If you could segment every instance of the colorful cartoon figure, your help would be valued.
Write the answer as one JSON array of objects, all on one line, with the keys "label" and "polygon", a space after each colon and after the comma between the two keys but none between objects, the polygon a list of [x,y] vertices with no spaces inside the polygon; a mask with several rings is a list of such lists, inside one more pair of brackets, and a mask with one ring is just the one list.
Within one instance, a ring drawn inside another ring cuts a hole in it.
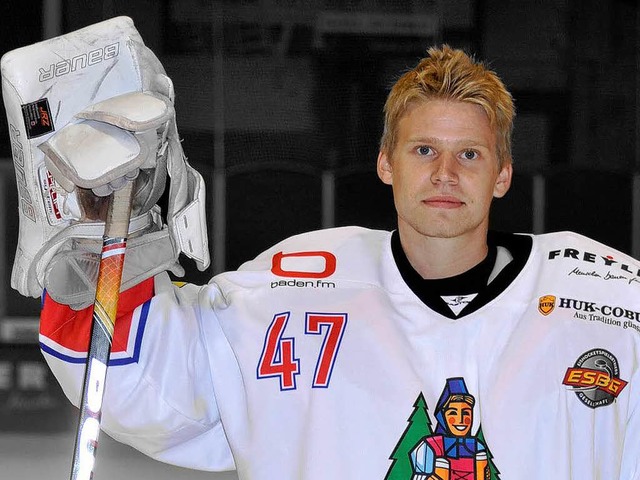
[{"label": "colorful cartoon figure", "polygon": [[410,453],[410,457],[413,468],[413,475],[412,480],[485,480],[491,477],[488,467],[488,453],[484,442],[475,436],[470,435],[473,422],[473,409],[476,399],[468,392],[463,378],[449,378],[436,406],[435,415],[437,422],[435,433],[422,438]]}]

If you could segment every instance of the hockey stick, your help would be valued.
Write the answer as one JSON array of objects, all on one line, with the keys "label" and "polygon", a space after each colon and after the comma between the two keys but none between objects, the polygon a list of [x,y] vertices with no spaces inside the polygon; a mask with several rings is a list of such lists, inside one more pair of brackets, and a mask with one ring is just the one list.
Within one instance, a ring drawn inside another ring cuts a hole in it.
[{"label": "hockey stick", "polygon": [[106,375],[115,323],[130,218],[133,193],[133,182],[128,182],[125,186],[111,195],[106,221],[101,258],[99,268],[90,339],[80,407],[80,413],[76,436],[71,476],[70,480],[88,480],[92,479],[99,434],[102,405]]}]

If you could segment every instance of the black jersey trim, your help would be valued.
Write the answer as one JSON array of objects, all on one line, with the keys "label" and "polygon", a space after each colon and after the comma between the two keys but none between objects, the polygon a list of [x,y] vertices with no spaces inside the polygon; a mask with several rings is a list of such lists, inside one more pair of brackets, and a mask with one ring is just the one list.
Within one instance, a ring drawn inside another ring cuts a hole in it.
[{"label": "black jersey trim", "polygon": [[[477,310],[495,298],[507,288],[520,272],[526,263],[531,252],[533,242],[530,236],[519,235],[490,231],[487,240],[489,251],[484,260],[469,270],[457,276],[434,280],[424,280],[411,265],[402,248],[397,229],[392,235],[391,246],[394,259],[401,276],[407,285],[420,299],[426,306],[446,317],[453,319],[459,319]],[[440,296],[442,295],[464,295],[477,292],[477,296],[456,316]],[[512,261],[506,265],[493,281],[487,285],[488,280],[496,260],[496,253],[499,246],[507,249],[513,257]]]}]

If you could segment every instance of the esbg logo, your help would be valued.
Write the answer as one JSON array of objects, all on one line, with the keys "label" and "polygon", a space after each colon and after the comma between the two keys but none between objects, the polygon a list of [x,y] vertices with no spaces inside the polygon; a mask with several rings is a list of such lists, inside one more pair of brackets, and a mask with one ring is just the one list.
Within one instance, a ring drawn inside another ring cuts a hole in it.
[{"label": "esbg logo", "polygon": [[586,352],[578,358],[573,367],[568,368],[562,383],[574,391],[576,395],[582,403],[593,409],[612,404],[628,382],[620,378],[619,366],[616,357],[605,349],[596,348]]}]

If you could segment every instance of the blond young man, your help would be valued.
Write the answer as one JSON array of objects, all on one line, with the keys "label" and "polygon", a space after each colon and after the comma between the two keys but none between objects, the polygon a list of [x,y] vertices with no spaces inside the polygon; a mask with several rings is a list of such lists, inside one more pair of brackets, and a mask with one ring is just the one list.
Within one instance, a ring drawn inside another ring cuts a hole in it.
[{"label": "blond young man", "polygon": [[[284,240],[235,271],[218,275],[206,286],[174,286],[165,272],[154,274],[123,293],[103,407],[102,427],[110,435],[160,460],[191,468],[216,471],[236,469],[241,480],[438,479],[640,479],[640,294],[638,261],[572,232],[533,236],[489,232],[489,212],[493,198],[505,196],[511,184],[511,134],[514,111],[511,97],[496,74],[464,53],[446,46],[430,49],[426,57],[395,84],[385,105],[385,128],[376,167],[381,180],[392,187],[399,229],[389,232],[350,227],[311,232]],[[85,310],[75,311],[46,295],[42,315],[41,340],[44,354],[71,401],[78,402],[89,314]],[[575,267],[591,273],[583,276],[568,276]],[[619,280],[604,280],[609,272]]]}]

